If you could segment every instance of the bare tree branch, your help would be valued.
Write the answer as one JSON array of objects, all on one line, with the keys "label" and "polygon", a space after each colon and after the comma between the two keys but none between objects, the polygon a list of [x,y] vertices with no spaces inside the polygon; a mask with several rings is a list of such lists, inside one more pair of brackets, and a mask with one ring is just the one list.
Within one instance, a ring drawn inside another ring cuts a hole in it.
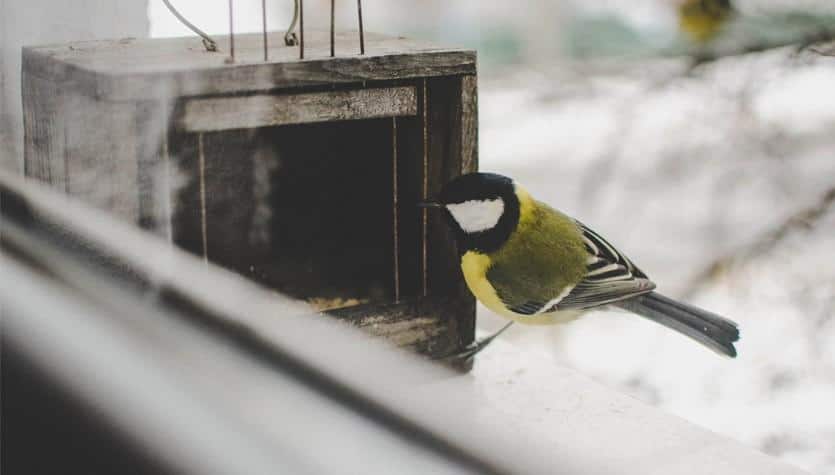
[{"label": "bare tree branch", "polygon": [[772,250],[789,235],[796,231],[810,231],[815,225],[829,210],[835,202],[835,185],[823,194],[820,200],[811,206],[794,213],[777,226],[763,233],[741,251],[719,257],[712,262],[687,285],[684,295],[691,296],[705,285],[723,275],[732,268],[765,254]]}]

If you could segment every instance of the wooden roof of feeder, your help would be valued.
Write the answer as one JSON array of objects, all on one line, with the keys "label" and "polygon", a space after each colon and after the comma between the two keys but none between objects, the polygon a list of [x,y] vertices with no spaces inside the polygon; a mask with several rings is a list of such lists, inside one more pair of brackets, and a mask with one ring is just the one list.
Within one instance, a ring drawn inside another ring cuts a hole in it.
[{"label": "wooden roof of feeder", "polygon": [[[476,73],[476,53],[472,50],[445,47],[426,42],[369,33],[365,34],[365,55],[358,55],[356,32],[336,33],[336,57],[331,57],[328,32],[308,31],[305,46],[305,59],[298,59],[298,48],[283,45],[283,34],[276,32],[270,34],[269,61],[263,61],[263,37],[259,34],[235,35],[236,62],[228,63],[225,51],[207,52],[196,37],[85,41],[53,46],[27,47],[23,49],[24,70],[29,74],[64,84],[85,95],[108,101],[139,101],[203,95],[234,94],[289,88],[329,86],[334,84],[468,74]],[[218,37],[220,45],[226,45],[227,37]]]}]

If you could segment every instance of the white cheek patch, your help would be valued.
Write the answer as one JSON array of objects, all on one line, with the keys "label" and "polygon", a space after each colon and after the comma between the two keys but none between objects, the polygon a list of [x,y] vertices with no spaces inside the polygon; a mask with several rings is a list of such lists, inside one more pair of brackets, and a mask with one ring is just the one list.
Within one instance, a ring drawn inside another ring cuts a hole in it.
[{"label": "white cheek patch", "polygon": [[500,198],[489,200],[472,200],[460,203],[446,205],[446,207],[460,227],[467,233],[474,233],[494,228],[503,214],[504,210],[504,201]]}]

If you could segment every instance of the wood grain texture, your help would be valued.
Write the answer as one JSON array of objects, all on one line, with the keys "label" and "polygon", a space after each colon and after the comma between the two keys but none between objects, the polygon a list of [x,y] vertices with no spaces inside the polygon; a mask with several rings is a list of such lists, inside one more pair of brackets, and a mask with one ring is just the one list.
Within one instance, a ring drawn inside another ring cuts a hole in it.
[{"label": "wood grain texture", "polygon": [[[474,51],[439,46],[409,39],[366,33],[366,54],[329,57],[329,42],[326,32],[309,32],[306,39],[305,51],[306,59],[299,61],[297,49],[284,46],[280,33],[272,33],[268,63],[262,60],[262,37],[258,34],[236,35],[236,63],[228,64],[224,61],[227,55],[223,52],[210,53],[205,51],[196,39],[190,37],[143,40],[134,39],[80,42],[64,45],[23,48],[23,68],[31,74],[65,84],[83,94],[115,101],[143,100],[187,96],[266,91],[275,89],[454,75],[475,73],[476,56]],[[344,45],[356,41],[356,34],[346,32],[337,35],[337,44]],[[226,44],[224,37],[219,37],[219,44]]]},{"label": "wood grain texture", "polygon": [[[464,85],[460,76],[427,78],[427,88],[428,152],[430,157],[428,170],[429,198],[437,196],[444,184],[462,173],[464,166],[464,152],[473,153],[473,130],[465,130],[464,97]],[[435,296],[445,296],[461,302],[461,310],[466,308],[448,321],[463,346],[475,340],[475,300],[463,281],[460,268],[460,260],[453,235],[441,213],[430,213],[429,218],[430,246],[428,250],[429,265],[428,269],[430,293]]]},{"label": "wood grain texture", "polygon": [[[400,251],[401,286],[404,299],[413,298],[418,306],[424,301],[431,307],[436,298],[456,303],[442,313],[450,338],[455,338],[459,347],[473,342],[475,325],[475,300],[462,282],[458,255],[452,235],[440,213],[428,213],[427,265],[428,295],[421,299],[423,272],[422,217],[416,203],[422,199],[424,172],[424,151],[428,159],[427,164],[428,198],[435,197],[445,183],[478,164],[472,157],[467,165],[463,163],[465,153],[475,155],[475,127],[464,128],[463,124],[471,120],[462,118],[464,98],[461,76],[426,79],[426,90],[421,87],[423,80],[417,81],[419,111],[416,117],[406,117],[398,120],[397,134],[399,179]],[[474,104],[469,100],[467,110],[473,110]],[[424,141],[424,125],[427,133]]]},{"label": "wood grain texture", "polygon": [[136,223],[139,217],[138,168],[139,164],[138,155],[140,137],[136,127],[137,121],[137,104],[96,101],[88,96],[74,95],[68,98],[64,104],[66,145],[66,190],[70,195],[79,197],[99,208],[108,211],[129,222]]},{"label": "wood grain texture", "polygon": [[[455,298],[430,296],[419,299],[411,299],[389,304],[361,305],[326,311],[325,313],[358,327],[372,335],[385,338],[397,346],[410,349],[433,358],[442,358],[452,354],[460,349],[460,337],[457,327],[450,324],[447,314],[466,315],[471,311],[468,301]],[[456,364],[458,369],[469,370],[472,364],[471,359],[469,362],[459,361],[449,361]]]},{"label": "wood grain texture", "polygon": [[136,159],[137,163],[138,222],[140,226],[166,237],[170,235],[170,221],[172,177],[168,153],[168,126],[173,107],[170,103],[164,102],[145,101],[137,103],[135,119],[137,139]]},{"label": "wood grain texture", "polygon": [[478,105],[477,76],[473,75],[461,76],[461,153],[461,173],[463,174],[478,171]]},{"label": "wood grain texture", "polygon": [[22,93],[24,116],[24,167],[25,175],[43,181],[60,190],[66,190],[65,148],[64,109],[65,94],[52,82],[23,73]]},{"label": "wood grain texture", "polygon": [[414,115],[418,112],[415,87],[393,87],[280,95],[260,94],[248,96],[234,96],[187,99],[182,107],[182,111],[177,121],[178,128],[188,132],[214,131],[345,120],[353,120]]},{"label": "wood grain texture", "polygon": [[137,155],[140,138],[136,126],[138,105],[130,103],[100,102],[86,96],[71,93],[61,85],[24,72],[23,86],[25,135],[25,173],[72,195],[81,197],[102,209],[108,210],[129,221],[135,222],[140,214],[137,185],[139,162]]}]

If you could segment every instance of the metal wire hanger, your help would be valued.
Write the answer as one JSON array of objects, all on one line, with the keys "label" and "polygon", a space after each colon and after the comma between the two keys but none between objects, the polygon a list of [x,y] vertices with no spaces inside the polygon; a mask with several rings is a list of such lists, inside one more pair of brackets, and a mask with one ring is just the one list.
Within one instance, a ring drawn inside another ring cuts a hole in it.
[{"label": "metal wire hanger", "polygon": [[[303,0],[294,0],[294,10],[291,22],[284,36],[285,45],[290,46],[300,45],[300,59],[304,59],[304,29]],[[210,36],[187,19],[171,4],[170,0],[162,0],[164,4],[173,15],[185,26],[200,37],[205,48],[210,52],[218,52],[217,42]],[[229,0],[230,56],[227,61],[234,62],[235,58],[233,10],[233,0]],[[335,57],[335,0],[331,0],[330,19],[330,51],[331,57]],[[262,18],[264,61],[268,61],[268,43],[266,9],[266,0],[262,0]],[[358,24],[359,28],[360,54],[365,55],[364,30],[361,0],[357,0]],[[299,25],[299,37],[297,37],[295,31],[297,24]]]},{"label": "metal wire hanger", "polygon": [[169,0],[162,0],[165,5],[174,16],[185,26],[202,38],[203,44],[207,51],[212,52],[218,51],[217,42],[196,26],[190,22],[171,4]]}]

